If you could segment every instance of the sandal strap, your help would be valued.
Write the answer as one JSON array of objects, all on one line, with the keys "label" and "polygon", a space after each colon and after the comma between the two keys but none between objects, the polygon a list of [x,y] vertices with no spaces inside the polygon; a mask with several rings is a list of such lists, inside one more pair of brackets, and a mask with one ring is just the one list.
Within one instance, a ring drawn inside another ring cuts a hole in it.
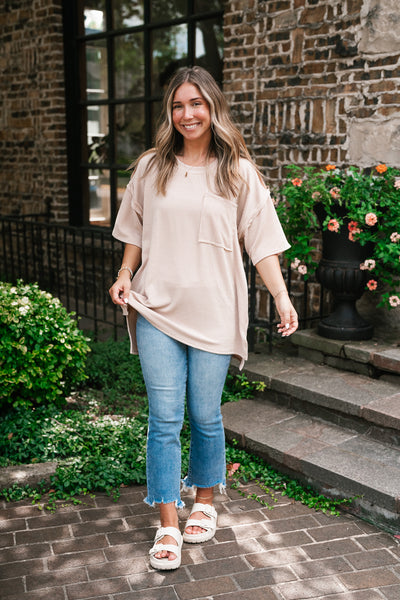
[{"label": "sandal strap", "polygon": [[179,556],[180,551],[180,547],[173,544],[155,544],[149,551],[149,555],[153,555],[164,550],[170,552],[172,552],[178,556]]},{"label": "sandal strap", "polygon": [[216,523],[212,520],[206,519],[193,519],[189,518],[186,523],[185,528],[195,526],[200,527],[205,530],[208,531],[214,528],[215,524]]},{"label": "sandal strap", "polygon": [[167,527],[160,527],[156,532],[155,536],[154,545],[165,536],[167,535],[173,537],[173,538],[177,543],[177,544],[179,548],[182,544],[182,536],[181,532],[177,528],[171,526]]},{"label": "sandal strap", "polygon": [[198,503],[194,503],[190,514],[192,514],[195,512],[202,512],[207,516],[211,518],[217,518],[217,514],[216,510],[213,506],[206,504]]}]

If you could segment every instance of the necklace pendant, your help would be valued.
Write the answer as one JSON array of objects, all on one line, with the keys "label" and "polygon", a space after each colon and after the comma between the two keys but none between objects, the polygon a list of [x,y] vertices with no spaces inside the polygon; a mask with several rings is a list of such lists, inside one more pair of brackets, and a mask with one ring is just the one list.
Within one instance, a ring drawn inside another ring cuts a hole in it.
[{"label": "necklace pendant", "polygon": [[185,175],[185,179],[187,177],[188,173],[186,170]]}]

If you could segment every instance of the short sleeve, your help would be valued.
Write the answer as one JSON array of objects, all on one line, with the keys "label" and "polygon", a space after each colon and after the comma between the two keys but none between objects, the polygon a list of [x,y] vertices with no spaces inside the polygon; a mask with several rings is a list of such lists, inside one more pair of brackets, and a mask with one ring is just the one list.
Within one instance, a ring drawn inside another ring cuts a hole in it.
[{"label": "short sleeve", "polygon": [[112,233],[113,237],[125,243],[136,245],[141,248],[142,246],[143,220],[144,184],[143,175],[143,168],[141,168],[141,161],[137,167],[125,190]]},{"label": "short sleeve", "polygon": [[239,240],[244,242],[246,251],[254,265],[264,258],[287,250],[290,246],[283,231],[270,195],[269,189],[265,187],[256,170],[249,161],[241,160],[243,182],[238,199],[238,230]]}]

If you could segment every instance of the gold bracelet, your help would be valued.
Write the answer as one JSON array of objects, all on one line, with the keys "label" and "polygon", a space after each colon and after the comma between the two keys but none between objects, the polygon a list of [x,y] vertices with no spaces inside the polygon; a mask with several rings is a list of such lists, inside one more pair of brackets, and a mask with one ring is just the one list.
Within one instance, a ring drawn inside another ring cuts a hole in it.
[{"label": "gold bracelet", "polygon": [[129,271],[131,280],[132,280],[133,276],[133,271],[127,266],[121,266],[117,274],[117,280],[119,276],[121,271],[125,270]]},{"label": "gold bracelet", "polygon": [[273,296],[274,301],[275,301],[277,297],[283,293],[289,294],[288,293],[286,288],[284,289],[283,289],[279,291],[274,295],[276,296]]}]

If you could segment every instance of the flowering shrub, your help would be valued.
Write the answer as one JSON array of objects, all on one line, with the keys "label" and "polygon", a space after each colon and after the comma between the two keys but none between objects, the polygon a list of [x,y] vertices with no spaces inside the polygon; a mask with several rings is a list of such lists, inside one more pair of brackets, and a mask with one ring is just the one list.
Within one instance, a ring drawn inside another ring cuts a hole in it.
[{"label": "flowering shrub", "polygon": [[17,285],[0,282],[0,407],[9,404],[16,406],[32,406],[42,403],[62,401],[71,388],[85,379],[84,367],[86,354],[89,350],[88,340],[78,328],[76,321],[67,312],[58,299],[39,289],[38,284],[25,284],[20,280]]},{"label": "flowering shrub", "polygon": [[394,308],[400,305],[400,171],[382,164],[372,169],[363,171],[353,166],[341,169],[329,164],[323,169],[308,167],[288,166],[288,179],[278,191],[279,200],[276,206],[277,211],[291,247],[286,253],[292,267],[306,279],[314,272],[317,265],[315,247],[310,244],[320,226],[313,208],[318,203],[322,204],[327,216],[321,227],[337,234],[345,226],[350,242],[359,242],[362,246],[372,241],[374,249],[370,257],[360,265],[360,269],[370,271],[371,276],[365,288],[380,295],[379,306]]}]

